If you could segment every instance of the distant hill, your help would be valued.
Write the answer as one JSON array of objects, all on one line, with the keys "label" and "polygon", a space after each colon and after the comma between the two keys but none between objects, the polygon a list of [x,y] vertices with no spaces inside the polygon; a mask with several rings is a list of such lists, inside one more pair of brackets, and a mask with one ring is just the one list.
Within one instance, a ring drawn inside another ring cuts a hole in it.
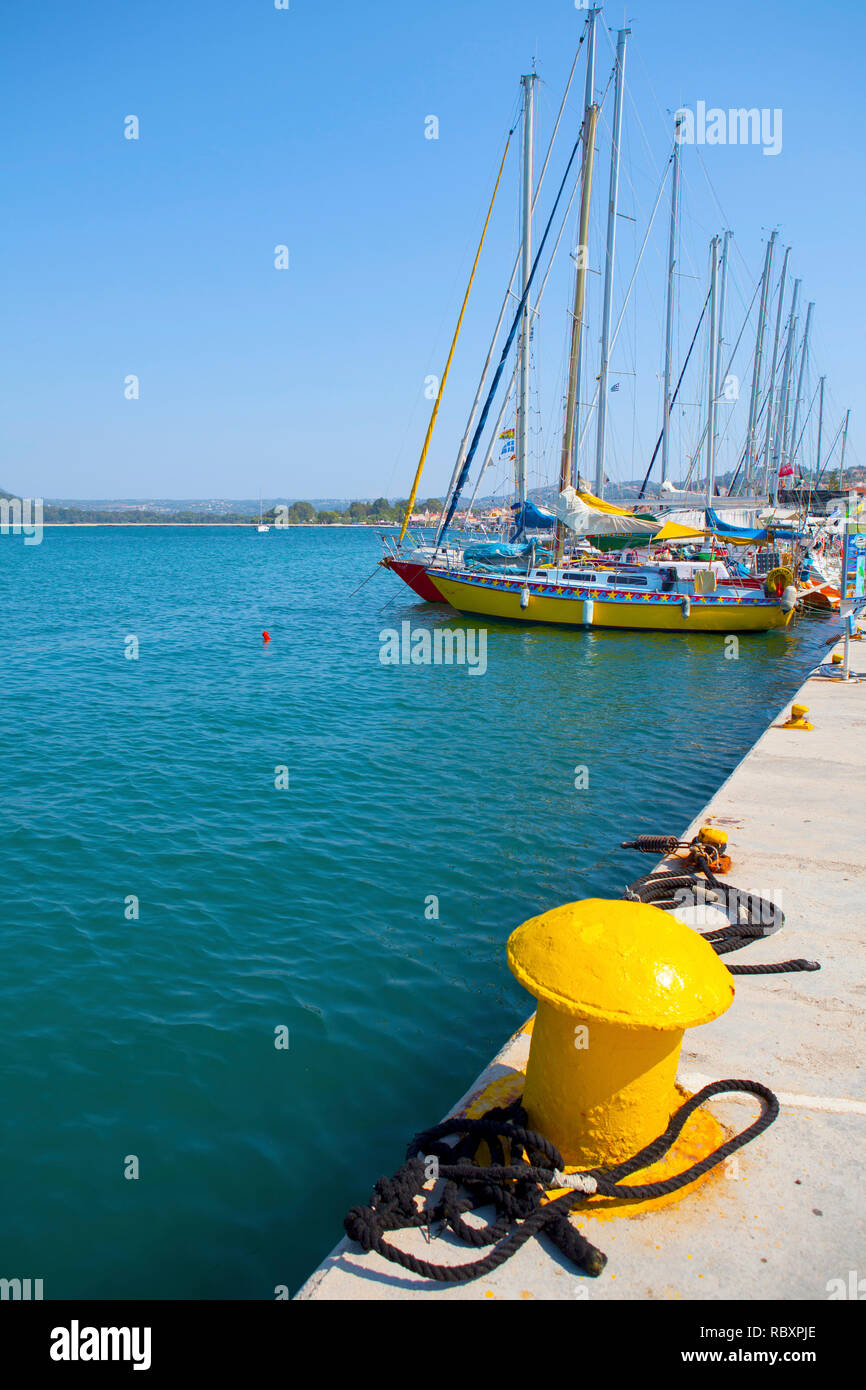
[{"label": "distant hill", "polygon": [[[60,508],[95,512],[144,512],[173,516],[178,513],[199,515],[211,518],[243,517],[254,520],[259,515],[259,499],[167,499],[161,498],[141,499],[137,498],[85,499],[51,497],[44,500],[46,504]],[[295,501],[310,500],[316,511],[324,510],[345,511],[354,499],[302,499],[295,497],[265,497],[262,503],[264,511],[272,511],[276,505],[291,506]]]}]

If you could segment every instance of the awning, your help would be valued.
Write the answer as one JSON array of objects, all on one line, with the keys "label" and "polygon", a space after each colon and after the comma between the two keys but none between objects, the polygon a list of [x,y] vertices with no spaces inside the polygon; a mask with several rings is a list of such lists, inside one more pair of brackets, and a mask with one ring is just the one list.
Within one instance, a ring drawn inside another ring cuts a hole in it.
[{"label": "awning", "polygon": [[697,529],[681,525],[675,522],[667,522],[656,534],[653,539],[653,544],[666,542],[673,543],[689,543],[708,540],[715,538],[727,545],[752,545],[757,544],[756,540],[748,537],[726,534],[717,534],[710,530]]},{"label": "awning", "polygon": [[677,541],[689,541],[702,540],[713,533],[703,530],[698,530],[672,522],[666,522],[655,535],[654,542]]}]

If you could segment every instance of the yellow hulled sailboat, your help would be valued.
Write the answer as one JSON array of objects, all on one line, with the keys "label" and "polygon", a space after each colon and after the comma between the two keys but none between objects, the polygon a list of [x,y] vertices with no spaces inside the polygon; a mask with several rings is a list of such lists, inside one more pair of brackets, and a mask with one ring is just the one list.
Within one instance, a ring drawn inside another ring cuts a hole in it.
[{"label": "yellow hulled sailboat", "polygon": [[731,592],[702,592],[696,587],[687,592],[674,581],[664,579],[664,569],[660,569],[657,584],[650,573],[576,574],[574,569],[553,569],[515,578],[504,574],[482,574],[469,571],[428,571],[429,578],[443,599],[461,613],[514,621],[584,627],[603,627],[680,632],[707,631],[729,634],[787,627],[795,605],[795,598],[786,595],[776,598],[731,586]]},{"label": "yellow hulled sailboat", "polygon": [[[451,563],[429,568],[426,575],[442,598],[459,612],[514,621],[572,626],[622,628],[679,632],[708,631],[726,633],[764,631],[787,626],[798,598],[791,574],[773,571],[764,582],[733,578],[724,563],[663,562],[624,564],[586,557],[585,563],[528,566],[523,574],[492,566],[485,571]],[[560,525],[580,535],[609,536],[660,537],[667,543],[688,543],[705,535],[669,524],[660,529],[658,521],[617,507],[568,486],[561,494],[555,510]]]}]

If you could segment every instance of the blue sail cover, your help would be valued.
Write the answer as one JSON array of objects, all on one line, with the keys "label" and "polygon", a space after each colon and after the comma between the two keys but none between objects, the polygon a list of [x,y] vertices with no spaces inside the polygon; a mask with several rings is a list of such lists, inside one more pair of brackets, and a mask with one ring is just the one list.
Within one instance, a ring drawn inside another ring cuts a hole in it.
[{"label": "blue sail cover", "polygon": [[771,538],[793,540],[802,538],[803,534],[788,527],[781,527],[773,526],[769,529],[761,528],[757,529],[738,527],[724,522],[714,510],[707,508],[705,513],[707,527],[713,530],[717,536],[723,539],[727,536],[738,540],[761,542],[770,540]]},{"label": "blue sail cover", "polygon": [[527,529],[544,530],[552,530],[556,523],[556,517],[551,513],[541,509],[527,499],[522,508],[517,504],[512,504],[513,519],[518,534]]},{"label": "blue sail cover", "polygon": [[513,558],[521,558],[529,555],[531,550],[531,543],[487,542],[478,544],[466,548],[463,555],[464,561],[470,564],[494,564],[501,560]]},{"label": "blue sail cover", "polygon": [[721,537],[730,536],[742,540],[765,541],[769,538],[767,531],[762,528],[749,528],[737,527],[723,521],[714,510],[707,508],[705,514],[707,527]]}]

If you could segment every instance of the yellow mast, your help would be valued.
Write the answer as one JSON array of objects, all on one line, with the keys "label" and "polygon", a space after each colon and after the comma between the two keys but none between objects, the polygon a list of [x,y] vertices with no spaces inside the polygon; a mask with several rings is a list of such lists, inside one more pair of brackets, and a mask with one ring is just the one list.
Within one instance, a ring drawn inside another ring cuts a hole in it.
[{"label": "yellow mast", "polygon": [[[598,106],[594,104],[586,109],[584,127],[584,157],[579,226],[578,256],[573,309],[567,401],[562,445],[560,479],[560,493],[571,483],[571,463],[574,451],[576,415],[577,379],[585,291],[590,203]],[[560,559],[564,548],[565,526],[558,520],[556,534],[556,558]]]},{"label": "yellow mast", "polygon": [[403,542],[417,495],[424,466],[436,423],[440,403],[448,377],[473,283],[488,229],[513,131],[509,133],[469,280],[446,364],[433,408],[427,432],[412,487],[401,529],[398,544]]}]

